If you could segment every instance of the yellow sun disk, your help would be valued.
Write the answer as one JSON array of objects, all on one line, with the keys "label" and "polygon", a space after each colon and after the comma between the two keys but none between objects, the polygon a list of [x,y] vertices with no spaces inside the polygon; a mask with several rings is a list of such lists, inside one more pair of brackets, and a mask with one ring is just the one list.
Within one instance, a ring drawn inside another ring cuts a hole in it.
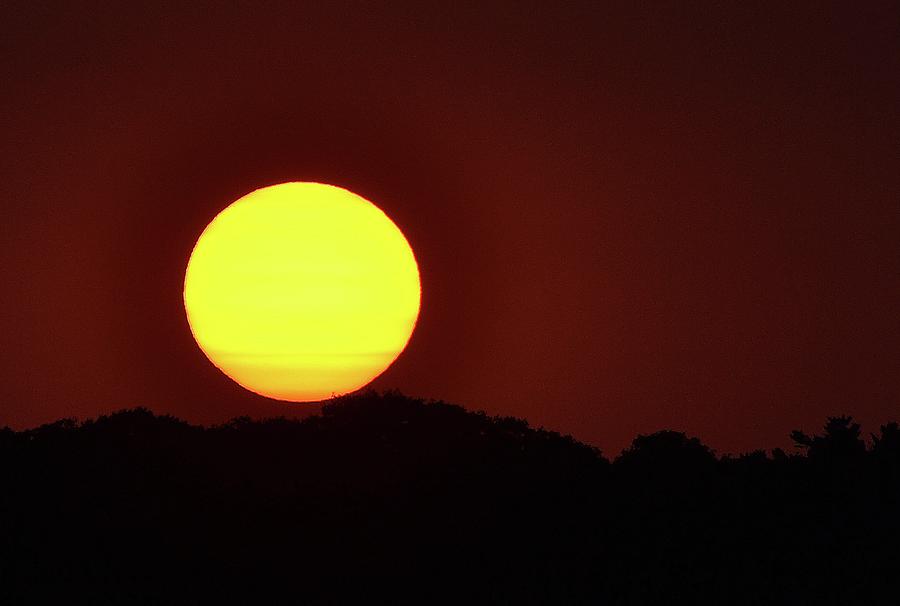
[{"label": "yellow sun disk", "polygon": [[266,396],[289,401],[313,401],[360,388],[386,369],[406,346],[417,319],[420,302],[420,280],[415,258],[403,234],[379,208],[347,190],[319,183],[288,183],[256,190],[227,207],[207,226],[193,250],[185,277],[184,300],[190,327],[201,349],[217,367],[244,387]]}]

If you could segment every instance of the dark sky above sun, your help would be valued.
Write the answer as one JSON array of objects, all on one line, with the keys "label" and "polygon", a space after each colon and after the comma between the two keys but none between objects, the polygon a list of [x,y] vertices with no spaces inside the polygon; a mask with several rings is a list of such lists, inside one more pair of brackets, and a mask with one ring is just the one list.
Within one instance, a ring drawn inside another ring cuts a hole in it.
[{"label": "dark sky above sun", "polygon": [[669,428],[686,430],[723,452],[784,445],[790,428],[816,429],[828,414],[853,413],[870,430],[900,413],[900,10],[896,2],[859,3],[649,3],[498,3],[461,9],[454,3],[133,3],[3,3],[1,52],[0,275],[4,303],[0,312],[0,423],[18,427],[138,405],[201,422],[305,410],[305,405],[280,405],[245,392],[210,365],[191,338],[180,299],[184,270],[193,244],[206,223],[227,204],[257,187],[290,180],[322,181],[346,187],[376,202],[403,230],[417,254],[423,281],[423,311],[408,350],[374,385],[528,419],[615,452],[637,433]]}]

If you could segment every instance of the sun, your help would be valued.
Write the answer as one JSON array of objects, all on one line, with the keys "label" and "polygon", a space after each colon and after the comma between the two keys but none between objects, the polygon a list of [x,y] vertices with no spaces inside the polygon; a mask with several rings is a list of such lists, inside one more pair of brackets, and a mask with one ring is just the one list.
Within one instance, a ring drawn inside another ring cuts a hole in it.
[{"label": "sun", "polygon": [[188,262],[184,284],[184,303],[191,332],[202,351],[216,367],[243,387],[270,398],[293,402],[316,401],[357,390],[382,373],[406,347],[419,313],[421,294],[419,270],[411,247],[398,227],[376,205],[345,189],[320,183],[291,182],[258,189],[235,201],[216,216],[199,237]]}]

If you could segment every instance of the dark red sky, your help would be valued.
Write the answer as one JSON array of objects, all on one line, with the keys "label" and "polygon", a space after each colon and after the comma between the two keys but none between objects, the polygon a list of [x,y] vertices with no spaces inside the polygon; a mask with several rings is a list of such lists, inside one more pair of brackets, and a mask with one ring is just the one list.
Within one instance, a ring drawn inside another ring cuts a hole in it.
[{"label": "dark red sky", "polygon": [[254,188],[293,179],[336,183],[374,200],[402,227],[419,258],[424,291],[422,316],[408,350],[374,385],[521,417],[616,452],[637,433],[670,427],[694,433],[721,452],[784,445],[790,428],[816,429],[827,414],[852,413],[869,429],[900,414],[900,10],[896,2],[861,3],[727,3],[725,7],[685,8],[680,1],[641,9],[625,3],[511,3],[468,10],[435,4],[243,3],[174,3],[141,9],[115,2],[59,9],[54,3],[4,3],[0,46],[2,140],[0,262],[4,304],[0,313],[0,423],[20,427],[139,404],[201,422],[290,410],[241,390],[211,366],[193,342],[183,313],[181,289],[186,260],[200,231],[221,208]]}]

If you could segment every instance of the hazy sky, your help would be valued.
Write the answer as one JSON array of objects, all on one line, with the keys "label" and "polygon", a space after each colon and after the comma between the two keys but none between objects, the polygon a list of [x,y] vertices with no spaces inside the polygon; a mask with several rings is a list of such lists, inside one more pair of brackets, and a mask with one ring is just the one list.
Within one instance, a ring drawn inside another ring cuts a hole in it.
[{"label": "hazy sky", "polygon": [[117,2],[59,8],[53,3],[3,3],[0,114],[2,129],[0,265],[4,304],[0,313],[0,423],[18,427],[138,405],[204,422],[293,410],[244,392],[210,365],[191,338],[181,303],[182,277],[192,246],[206,223],[227,204],[257,187],[290,180],[324,180],[350,189],[376,202],[405,232],[419,259],[423,283],[423,312],[407,352],[374,385],[520,417],[615,452],[636,434],[667,427],[689,431],[721,451],[785,445],[790,428],[817,429],[827,414],[852,413],[871,431],[900,412],[900,10],[896,2],[718,3],[716,7],[686,8],[681,1],[639,8],[633,3],[505,3],[462,10],[450,2],[368,3],[164,3],[142,9]]}]

